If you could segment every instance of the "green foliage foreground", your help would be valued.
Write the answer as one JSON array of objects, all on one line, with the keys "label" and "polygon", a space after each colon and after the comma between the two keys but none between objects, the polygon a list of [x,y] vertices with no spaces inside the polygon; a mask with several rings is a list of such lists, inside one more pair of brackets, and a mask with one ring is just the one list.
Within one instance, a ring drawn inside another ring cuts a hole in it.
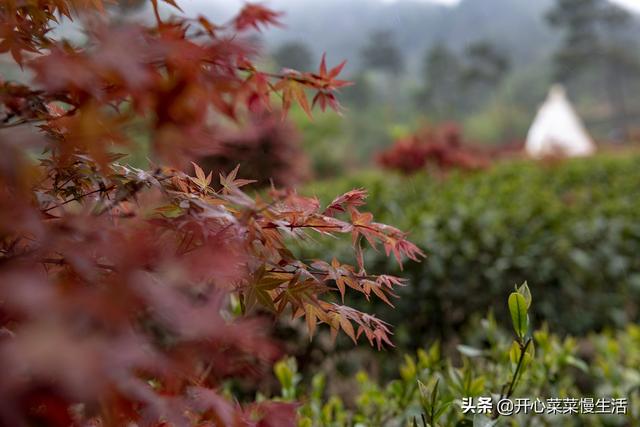
[{"label": "green foliage foreground", "polygon": [[[531,317],[547,322],[552,330],[562,333],[583,334],[609,326],[621,327],[638,319],[638,304],[640,293],[640,155],[626,153],[622,155],[604,155],[593,158],[550,163],[515,161],[497,165],[488,171],[472,174],[454,174],[440,180],[423,174],[407,178],[381,172],[372,172],[314,185],[305,189],[304,194],[315,194],[324,202],[341,189],[363,187],[369,190],[369,205],[374,207],[377,218],[411,231],[410,237],[427,253],[426,262],[407,264],[401,275],[410,279],[410,284],[400,291],[400,299],[392,300],[397,309],[386,312],[383,304],[375,310],[395,327],[394,343],[404,348],[417,349],[434,336],[446,342],[456,335],[475,316],[482,316],[489,307],[500,305],[507,287],[528,280],[538,298]],[[399,274],[382,254],[371,251],[365,257],[377,264],[377,269]],[[319,248],[320,257],[340,256],[347,249],[337,245]]]},{"label": "green foliage foreground", "polygon": [[[300,386],[294,360],[290,359],[277,364],[275,370],[282,387],[281,399],[288,401],[298,399],[304,403],[299,410],[301,427],[460,426],[637,426],[640,421],[640,353],[640,327],[632,325],[619,332],[594,335],[579,341],[573,338],[561,338],[544,326],[531,333],[528,313],[532,305],[531,294],[526,284],[510,294],[507,306],[512,318],[513,332],[509,333],[499,327],[492,315],[475,326],[471,340],[484,342],[482,347],[460,345],[461,364],[442,357],[439,344],[417,352],[415,357],[406,356],[404,362],[399,368],[399,378],[385,385],[379,385],[362,372],[357,375],[358,388],[354,402],[347,406],[339,396],[326,396],[326,378],[320,374],[314,377],[309,391]],[[513,405],[499,406],[506,401]]]}]

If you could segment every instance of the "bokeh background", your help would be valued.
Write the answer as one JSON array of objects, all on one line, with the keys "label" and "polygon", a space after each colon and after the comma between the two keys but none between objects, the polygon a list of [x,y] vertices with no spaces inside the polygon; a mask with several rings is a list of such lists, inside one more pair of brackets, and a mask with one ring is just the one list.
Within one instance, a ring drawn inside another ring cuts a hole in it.
[{"label": "bokeh background", "polygon": [[[580,337],[638,322],[640,302],[640,154],[635,146],[640,137],[640,3],[633,0],[462,0],[458,1],[376,0],[272,0],[266,5],[282,13],[283,27],[255,33],[246,41],[257,48],[258,63],[275,73],[283,69],[316,70],[325,51],[330,67],[347,60],[343,76],[355,84],[341,91],[342,114],[316,112],[313,121],[295,107],[284,120],[278,111],[244,117],[255,125],[250,133],[231,122],[220,132],[227,149],[197,160],[205,170],[227,171],[240,164],[241,176],[258,179],[258,189],[271,184],[290,186],[327,204],[338,192],[361,186],[369,190],[369,205],[378,220],[411,232],[411,237],[428,255],[423,263],[408,263],[403,272],[383,255],[370,249],[365,255],[375,272],[388,272],[410,279],[391,308],[377,301],[364,307],[394,325],[396,348],[377,353],[365,345],[355,346],[342,336],[334,346],[323,332],[310,343],[300,323],[281,325],[279,333],[303,375],[320,371],[331,372],[332,392],[346,394],[353,374],[363,368],[379,378],[392,377],[403,354],[439,342],[450,355],[463,340],[473,340],[473,327],[490,310],[501,320],[508,319],[504,298],[514,285],[527,280],[536,300],[532,315],[538,324],[546,323],[555,333]],[[594,155],[567,159],[561,151],[542,158],[530,158],[525,148],[528,131],[553,84],[561,84],[596,148]],[[243,2],[191,0],[180,4],[188,15],[204,14],[214,22],[226,22],[241,6]],[[321,241],[303,257],[348,260],[348,242]],[[152,17],[145,1],[123,3],[111,11],[118,19]],[[146,134],[135,134],[138,145],[127,160],[136,166],[149,165]],[[3,76],[21,79],[25,75],[1,61]],[[71,38],[81,38],[72,25],[65,23],[57,30]]]},{"label": "bokeh background", "polygon": [[[640,158],[635,145],[640,135],[640,5],[633,1],[579,0],[493,0],[427,1],[330,0],[322,1],[280,0],[268,4],[283,13],[283,27],[254,35],[265,53],[260,59],[269,69],[315,69],[323,52],[332,66],[346,59],[345,76],[355,84],[342,91],[343,115],[318,113],[312,121],[295,108],[286,122],[261,139],[257,163],[270,163],[285,145],[296,147],[295,153],[277,158],[282,182],[328,203],[336,192],[362,186],[370,191],[370,207],[380,220],[410,231],[412,239],[428,254],[425,262],[409,264],[404,271],[373,250],[366,254],[376,271],[387,271],[410,278],[393,309],[381,303],[361,307],[375,312],[395,326],[395,347],[379,354],[339,339],[336,348],[322,335],[307,345],[296,326],[282,332],[302,371],[327,371],[334,390],[348,396],[353,375],[363,368],[376,377],[394,377],[403,354],[441,341],[446,352],[456,357],[458,344],[472,339],[474,327],[489,310],[508,325],[504,297],[514,285],[527,280],[536,298],[533,316],[539,325],[544,323],[561,336],[572,334],[578,337],[638,322],[640,292]],[[572,159],[559,154],[532,160],[524,147],[531,126],[552,85],[561,83],[571,104],[597,149],[594,155]],[[188,9],[223,21],[237,9],[237,3],[192,2]],[[323,242],[305,257],[348,257],[347,243]],[[229,157],[227,167],[250,162],[246,153]],[[274,174],[264,170],[253,176],[265,183]],[[250,164],[243,170],[250,174],[258,170]],[[289,133],[276,135],[282,125]]]}]

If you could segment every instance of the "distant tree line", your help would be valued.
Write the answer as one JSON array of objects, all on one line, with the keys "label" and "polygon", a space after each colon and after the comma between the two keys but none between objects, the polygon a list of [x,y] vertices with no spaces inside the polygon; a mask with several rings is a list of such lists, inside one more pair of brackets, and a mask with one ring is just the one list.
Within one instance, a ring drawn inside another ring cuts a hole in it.
[{"label": "distant tree line", "polygon": [[[637,40],[640,35],[640,21],[626,10],[606,0],[556,0],[544,16],[550,32],[559,34],[559,41],[554,50],[547,79],[549,85],[558,81],[568,87],[570,95],[578,95],[593,111],[589,112],[588,122],[600,124],[607,128],[613,139],[628,139],[633,122],[640,117],[640,102],[632,94],[640,91],[640,60]],[[514,68],[510,51],[495,40],[482,38],[459,49],[454,48],[448,39],[436,41],[425,51],[418,75],[419,86],[411,96],[416,107],[434,121],[454,119],[459,120],[485,108]],[[351,78],[357,85],[346,90],[345,101],[358,107],[367,107],[379,83],[370,83],[366,73],[376,72],[391,82],[400,82],[411,68],[404,55],[403,45],[396,42],[393,29],[376,29],[368,34],[360,49],[360,67],[353,71]],[[301,41],[291,41],[283,44],[275,50],[273,56],[278,66],[286,68],[307,69],[311,66],[312,51]],[[398,96],[397,85],[388,96]]]},{"label": "distant tree line", "polygon": [[632,87],[639,88],[640,63],[637,53],[638,45],[636,41],[638,34],[633,28],[637,23],[629,12],[606,0],[557,0],[555,5],[546,16],[551,27],[562,31],[563,37],[554,57],[555,77],[558,81],[575,86],[582,90],[601,87],[609,105],[609,120],[615,132],[614,137],[618,139],[628,139],[631,118],[638,118],[638,110],[634,113],[630,110],[628,93]]}]

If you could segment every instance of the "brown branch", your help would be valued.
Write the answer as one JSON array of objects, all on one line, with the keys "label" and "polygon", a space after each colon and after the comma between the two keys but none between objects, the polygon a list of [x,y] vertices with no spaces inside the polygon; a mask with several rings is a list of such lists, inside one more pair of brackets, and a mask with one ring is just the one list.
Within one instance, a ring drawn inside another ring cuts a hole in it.
[{"label": "brown branch", "polygon": [[41,210],[42,213],[45,213],[51,210],[55,209],[72,202],[80,200],[90,195],[102,192],[107,192],[113,190],[117,186],[113,185],[106,188],[101,188],[82,194],[71,199],[65,200],[65,201],[45,209]]},{"label": "brown branch", "polygon": [[[67,265],[71,264],[64,258],[44,258],[39,260],[40,263],[60,266]],[[115,267],[107,264],[96,262],[95,265],[100,268],[111,271],[115,271]]]}]

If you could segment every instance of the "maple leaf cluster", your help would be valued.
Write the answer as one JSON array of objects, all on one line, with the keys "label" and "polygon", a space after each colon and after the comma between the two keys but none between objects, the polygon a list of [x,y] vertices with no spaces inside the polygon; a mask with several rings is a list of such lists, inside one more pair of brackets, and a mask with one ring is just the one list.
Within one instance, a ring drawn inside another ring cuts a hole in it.
[{"label": "maple leaf cluster", "polygon": [[424,128],[415,134],[396,140],[392,146],[376,155],[378,164],[387,169],[396,170],[406,174],[414,173],[430,167],[435,167],[437,171],[446,171],[451,169],[476,170],[488,167],[490,163],[490,157],[488,152],[484,152],[463,142],[459,127],[452,123],[446,123],[435,129]]},{"label": "maple leaf cluster", "polygon": [[[279,93],[285,111],[293,100],[310,112],[305,90],[314,91],[317,106],[339,108],[333,91],[346,83],[336,79],[343,64],[329,71],[323,58],[318,74],[287,71],[279,75],[260,72],[250,61],[251,52],[236,33],[277,23],[278,14],[259,5],[248,4],[231,23],[220,27],[201,17],[193,19],[175,17],[162,21],[156,0],[152,0],[157,22],[149,26],[133,23],[112,25],[94,12],[104,9],[100,0],[5,1],[0,6],[0,48],[11,53],[18,64],[33,71],[33,85],[1,81],[0,100],[0,296],[0,425],[68,425],[235,426],[295,426],[295,405],[278,402],[240,404],[221,390],[229,378],[258,379],[282,352],[269,336],[269,318],[261,313],[305,318],[311,336],[322,323],[335,335],[341,330],[355,341],[362,337],[377,347],[391,344],[389,324],[342,304],[346,291],[391,303],[395,288],[405,283],[400,277],[369,274],[365,269],[362,245],[380,247],[400,263],[406,257],[417,261],[423,254],[399,229],[377,222],[363,208],[367,192],[357,189],[338,197],[324,209],[317,200],[274,188],[263,196],[251,196],[242,188],[252,182],[238,177],[238,168],[219,176],[219,184],[196,163],[193,176],[181,171],[194,153],[201,153],[216,137],[216,123],[223,117],[234,120],[246,109],[269,108],[271,97]],[[350,235],[358,266],[297,259],[290,249],[291,241],[306,240],[313,235]],[[117,148],[131,144],[131,127],[142,127],[152,142],[155,165],[150,171],[125,165]],[[61,18],[80,14],[90,23],[86,46],[51,39],[51,27]]]},{"label": "maple leaf cluster", "polygon": [[[100,162],[106,162],[106,147],[99,139],[104,138],[125,143],[134,117],[143,116],[149,121],[148,131],[155,155],[165,163],[185,168],[185,159],[215,150],[218,130],[216,118],[222,116],[236,121],[244,106],[254,111],[271,110],[272,98],[280,98],[285,112],[295,101],[310,116],[313,107],[340,109],[334,92],[349,83],[337,78],[345,62],[328,71],[324,56],[317,73],[286,70],[278,74],[259,71],[251,61],[256,52],[249,42],[240,35],[246,30],[274,23],[279,14],[256,4],[247,4],[228,25],[215,25],[202,16],[192,19],[173,17],[165,21],[160,20],[157,2],[153,2],[158,24],[150,27],[133,22],[110,25],[102,15],[84,17],[91,24],[87,34],[88,42],[81,47],[49,38],[50,25],[58,21],[57,16],[73,17],[72,10],[102,9],[101,0],[50,0],[21,2],[11,0],[0,5],[0,52],[10,51],[18,63],[34,71],[37,89],[2,81],[0,100],[4,108],[4,117],[0,117],[5,126],[28,122],[43,123],[56,118],[56,128],[83,127],[97,133],[97,129],[104,129],[86,149]],[[76,145],[67,143],[65,154],[72,152]],[[307,92],[315,93],[312,103],[308,99]],[[27,60],[24,56],[31,53],[36,59]],[[111,111],[99,107],[105,105],[112,106]]]}]

